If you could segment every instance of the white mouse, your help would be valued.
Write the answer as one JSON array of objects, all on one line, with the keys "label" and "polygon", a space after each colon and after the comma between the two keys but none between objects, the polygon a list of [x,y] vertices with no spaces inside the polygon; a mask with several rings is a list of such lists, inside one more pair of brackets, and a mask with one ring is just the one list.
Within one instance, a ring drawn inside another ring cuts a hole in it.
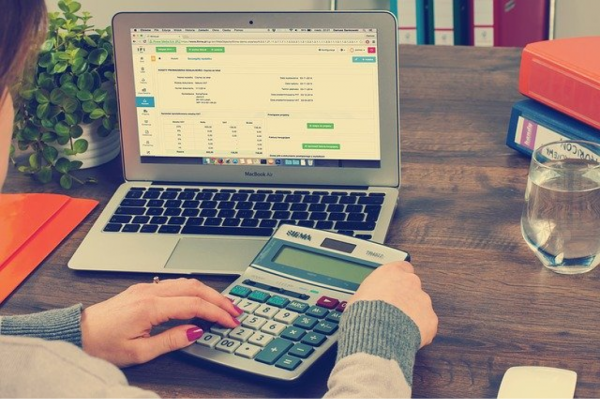
[{"label": "white mouse", "polygon": [[498,399],[519,398],[565,398],[572,399],[574,396],[577,378],[577,373],[573,371],[564,369],[546,367],[524,366],[510,368],[506,371],[502,380],[498,394]]}]

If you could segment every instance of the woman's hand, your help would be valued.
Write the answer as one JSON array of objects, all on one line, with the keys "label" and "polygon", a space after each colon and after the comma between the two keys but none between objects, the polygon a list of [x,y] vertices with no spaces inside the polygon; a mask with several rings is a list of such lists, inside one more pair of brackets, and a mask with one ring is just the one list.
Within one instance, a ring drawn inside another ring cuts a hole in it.
[{"label": "woman's hand", "polygon": [[182,279],[162,280],[157,284],[136,284],[114,297],[85,309],[82,313],[82,337],[83,349],[89,354],[106,360],[120,367],[124,367],[149,361],[162,354],[186,347],[199,338],[204,333],[199,327],[189,324],[177,326],[154,336],[149,335],[153,327],[173,319],[185,320],[196,317],[215,322],[229,328],[238,327],[239,321],[235,318],[243,312],[228,299],[213,289],[194,279]]}]

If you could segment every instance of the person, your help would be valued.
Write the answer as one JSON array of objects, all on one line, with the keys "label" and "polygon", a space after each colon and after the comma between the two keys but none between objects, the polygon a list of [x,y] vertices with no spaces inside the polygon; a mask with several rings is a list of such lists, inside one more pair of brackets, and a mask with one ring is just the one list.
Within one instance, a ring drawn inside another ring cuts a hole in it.
[{"label": "person", "polygon": [[[242,312],[221,294],[197,280],[182,278],[132,286],[114,297],[86,308],[80,305],[28,315],[0,317],[0,397],[40,396],[121,397],[155,397],[156,393],[129,386],[124,375],[118,368],[147,362],[161,355],[193,344],[204,332],[198,327],[190,324],[179,325],[158,334],[152,334],[153,328],[169,320],[200,318],[232,328],[240,324],[237,318]],[[410,397],[414,361],[417,350],[431,342],[436,334],[438,321],[429,296],[422,290],[420,280],[409,262],[396,262],[381,266],[368,276],[351,299],[341,320],[336,363],[329,379],[327,397]],[[10,89],[25,69],[27,57],[34,54],[46,29],[46,8],[43,0],[0,0],[0,93],[0,189],[5,181],[14,112]]]}]

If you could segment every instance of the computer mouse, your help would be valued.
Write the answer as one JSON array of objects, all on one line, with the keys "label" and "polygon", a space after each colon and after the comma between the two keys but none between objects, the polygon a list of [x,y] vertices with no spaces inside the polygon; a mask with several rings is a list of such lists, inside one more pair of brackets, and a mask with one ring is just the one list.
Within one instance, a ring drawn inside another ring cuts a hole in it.
[{"label": "computer mouse", "polygon": [[511,367],[506,371],[503,377],[498,394],[498,399],[517,398],[567,398],[572,399],[574,396],[577,378],[577,373],[570,370],[548,367],[526,366]]}]

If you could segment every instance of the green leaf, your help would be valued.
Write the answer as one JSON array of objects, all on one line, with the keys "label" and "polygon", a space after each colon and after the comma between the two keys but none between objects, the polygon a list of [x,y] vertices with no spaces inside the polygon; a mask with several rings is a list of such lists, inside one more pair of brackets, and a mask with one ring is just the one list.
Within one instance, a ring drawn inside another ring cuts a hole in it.
[{"label": "green leaf", "polygon": [[11,142],[9,153],[9,155],[11,158],[14,154],[16,150],[15,149],[14,145]]},{"label": "green leaf", "polygon": [[35,93],[35,97],[37,102],[41,104],[45,104],[49,102],[50,101],[49,97],[49,93],[45,90],[37,90]]},{"label": "green leaf", "polygon": [[62,137],[69,137],[70,132],[70,128],[66,123],[61,121],[56,124],[55,127],[54,127],[57,134]]},{"label": "green leaf", "polygon": [[19,172],[28,174],[32,174],[32,168],[27,166],[19,166],[18,168]]},{"label": "green leaf", "polygon": [[99,103],[104,101],[106,99],[108,92],[105,90],[98,88],[100,89],[96,89],[93,93],[93,97],[94,101]]},{"label": "green leaf", "polygon": [[60,0],[58,3],[58,7],[64,12],[66,13],[70,12],[68,5],[66,4],[64,0]]},{"label": "green leaf", "polygon": [[76,151],[69,148],[65,148],[67,149],[63,149],[65,150],[63,151],[65,155],[69,156],[73,156],[77,154],[77,152]]},{"label": "green leaf", "polygon": [[88,147],[88,141],[84,139],[79,139],[75,141],[73,145],[73,149],[78,153],[83,153],[87,151]]},{"label": "green leaf", "polygon": [[91,112],[90,113],[89,117],[93,120],[95,120],[105,116],[105,112],[104,110],[100,108],[96,108]]},{"label": "green leaf", "polygon": [[43,127],[52,131],[54,130],[54,126],[56,122],[55,120],[53,123],[53,121],[46,119],[42,119],[41,122],[41,124]]},{"label": "green leaf", "polygon": [[104,117],[102,121],[102,126],[106,129],[110,131],[113,127],[114,126],[114,122],[111,117]]},{"label": "green leaf", "polygon": [[63,51],[59,51],[59,52],[54,53],[57,59],[65,61],[71,60],[71,55],[68,53]]},{"label": "green leaf", "polygon": [[57,143],[61,145],[65,145],[69,142],[70,138],[69,136],[58,136],[56,140]]},{"label": "green leaf", "polygon": [[[79,90],[78,89],[76,85],[72,82],[65,82],[61,87],[62,90],[70,97],[76,97]],[[65,76],[67,75],[62,75]]]},{"label": "green leaf", "polygon": [[107,137],[113,131],[110,129],[108,129],[102,124],[103,125],[99,125],[96,132],[101,137]]},{"label": "green leaf", "polygon": [[80,90],[84,90],[91,91],[94,86],[94,79],[92,74],[88,72],[85,72],[80,75],[77,80],[77,85]]},{"label": "green leaf", "polygon": [[95,100],[91,92],[87,90],[82,90],[77,93],[77,98],[82,101],[89,101],[93,99]]},{"label": "green leaf", "polygon": [[68,113],[73,113],[77,111],[79,109],[80,103],[77,99],[73,98],[68,98],[64,100],[62,105],[65,112]]},{"label": "green leaf", "polygon": [[20,97],[25,100],[28,101],[32,100],[35,95],[37,89],[21,89],[19,93]]},{"label": "green leaf", "polygon": [[77,125],[73,126],[72,126],[70,130],[70,136],[73,138],[79,138],[83,134],[83,130],[81,126]]},{"label": "green leaf", "polygon": [[106,60],[108,56],[108,51],[102,48],[100,49],[101,48],[93,50],[89,55],[88,58],[88,62],[92,64],[99,65],[103,64]]},{"label": "green leaf", "polygon": [[43,150],[43,155],[46,160],[47,161],[52,164],[54,163],[58,156],[58,150],[55,148],[51,146],[46,146]]},{"label": "green leaf", "polygon": [[77,60],[78,59],[82,59],[88,55],[89,53],[85,50],[82,48],[75,48],[72,52],[73,61]]},{"label": "green leaf", "polygon": [[83,162],[75,160],[70,162],[70,170],[72,171],[77,170],[81,168],[83,164]]},{"label": "green leaf", "polygon": [[43,68],[46,68],[50,66],[55,64],[54,55],[53,53],[45,53],[45,54],[41,56],[38,62],[38,65]]},{"label": "green leaf", "polygon": [[49,107],[50,107],[49,103],[42,103],[44,104],[39,104],[36,110],[36,116],[40,119],[45,119],[47,116],[49,112]]},{"label": "green leaf", "polygon": [[91,101],[87,101],[82,104],[82,108],[84,112],[89,113],[90,113],[97,108],[97,106],[95,102]]},{"label": "green leaf", "polygon": [[55,167],[57,171],[63,174],[68,172],[70,167],[70,161],[66,158],[63,157],[58,159],[55,164]]},{"label": "green leaf", "polygon": [[81,8],[81,4],[77,2],[73,2],[68,5],[69,12],[74,13],[80,10]]},{"label": "green leaf", "polygon": [[73,61],[73,65],[71,69],[74,74],[76,75],[80,75],[88,70],[88,64],[85,58],[77,58]]},{"label": "green leaf", "polygon": [[79,123],[79,117],[77,114],[71,113],[66,113],[65,116],[65,123],[66,123],[71,126],[76,125]]},{"label": "green leaf", "polygon": [[39,153],[32,153],[29,157],[29,163],[30,165],[33,170],[37,170],[40,168],[41,158]]},{"label": "green leaf", "polygon": [[50,78],[45,78],[47,79],[44,79],[39,82],[39,86],[49,92],[55,88],[56,86],[54,82],[54,79]]},{"label": "green leaf", "polygon": [[[70,74],[64,74],[60,76],[59,82],[61,86],[65,86],[66,84],[74,82],[73,81],[73,76]],[[64,91],[64,88],[63,89]]]},{"label": "green leaf", "polygon": [[42,53],[46,53],[52,50],[56,42],[54,38],[50,38],[52,39],[45,40],[40,49],[41,54]]},{"label": "green leaf", "polygon": [[33,141],[37,140],[40,136],[40,132],[37,128],[30,126],[26,126],[21,133],[22,137],[24,140]]},{"label": "green leaf", "polygon": [[104,112],[108,115],[116,115],[117,113],[117,102],[115,98],[109,98],[104,102],[103,107]]},{"label": "green leaf", "polygon": [[55,118],[62,113],[62,109],[60,107],[54,106],[50,106],[50,108],[48,114],[46,118],[48,119],[52,119]]},{"label": "green leaf", "polygon": [[62,89],[56,88],[51,92],[50,97],[50,102],[53,104],[57,105],[61,105],[66,98],[69,98],[66,94]]},{"label": "green leaf", "polygon": [[51,132],[46,132],[42,134],[41,139],[44,143],[50,143],[56,141],[57,135]]},{"label": "green leaf", "polygon": [[51,181],[52,177],[52,170],[50,166],[43,166],[35,175],[35,176],[40,183],[45,184]]},{"label": "green leaf", "polygon": [[55,64],[52,70],[52,73],[55,74],[63,73],[67,69],[68,65],[66,62],[57,62],[59,63]]},{"label": "green leaf", "polygon": [[63,174],[60,179],[60,185],[65,189],[69,190],[72,186],[73,181],[71,176],[67,174]]},{"label": "green leaf", "polygon": [[93,40],[88,36],[84,35],[83,38],[86,43],[90,46],[93,47],[97,47],[97,45],[95,41]]}]

